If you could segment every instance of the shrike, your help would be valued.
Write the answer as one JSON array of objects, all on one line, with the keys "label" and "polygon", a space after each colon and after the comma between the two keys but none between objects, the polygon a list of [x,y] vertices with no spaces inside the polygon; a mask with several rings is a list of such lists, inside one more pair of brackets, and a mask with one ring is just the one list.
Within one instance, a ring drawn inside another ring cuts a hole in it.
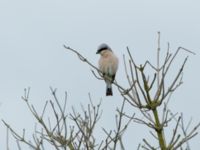
[{"label": "shrike", "polygon": [[116,73],[118,68],[118,59],[113,52],[110,47],[106,44],[101,44],[98,48],[97,52],[96,53],[96,54],[100,54],[101,55],[99,61],[99,70],[102,72],[104,80],[105,80],[106,84],[106,96],[111,96],[113,95],[112,88],[112,84],[115,78]]}]

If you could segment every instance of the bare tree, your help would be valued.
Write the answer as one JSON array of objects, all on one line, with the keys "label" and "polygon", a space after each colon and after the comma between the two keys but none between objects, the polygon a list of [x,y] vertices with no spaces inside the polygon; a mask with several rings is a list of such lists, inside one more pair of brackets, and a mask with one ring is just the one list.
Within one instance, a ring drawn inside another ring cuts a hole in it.
[{"label": "bare tree", "polygon": [[[137,65],[128,47],[127,48],[127,56],[123,55],[124,69],[125,74],[129,87],[124,87],[116,81],[114,83],[121,95],[122,101],[121,108],[117,109],[116,120],[116,129],[108,131],[103,127],[103,131],[106,135],[106,138],[101,140],[102,141],[98,143],[94,134],[95,127],[101,117],[102,110],[100,109],[101,103],[94,105],[91,96],[89,95],[90,102],[86,108],[82,107],[82,112],[77,112],[75,108],[72,109],[72,113],[67,114],[65,111],[67,102],[67,93],[65,96],[64,104],[61,105],[56,95],[56,90],[50,89],[54,100],[47,101],[41,115],[36,111],[34,106],[29,103],[29,89],[25,89],[25,94],[22,98],[26,103],[30,111],[40,125],[40,130],[36,129],[31,141],[25,138],[25,130],[21,136],[7,123],[3,121],[7,128],[17,141],[18,149],[21,149],[20,144],[22,143],[30,146],[30,148],[39,150],[44,148],[46,142],[57,150],[61,149],[78,150],[84,149],[89,150],[97,149],[100,150],[115,149],[119,148],[123,150],[126,149],[123,143],[123,139],[122,137],[125,131],[131,123],[137,123],[145,126],[149,129],[152,136],[157,142],[157,145],[153,145],[148,140],[144,138],[142,143],[138,145],[137,149],[154,150],[160,149],[163,150],[173,150],[180,149],[191,150],[188,141],[198,134],[197,130],[200,125],[200,122],[192,128],[190,127],[191,121],[185,126],[182,113],[174,113],[167,107],[172,94],[177,90],[182,83],[183,70],[188,59],[188,56],[185,57],[177,72],[174,77],[170,77],[170,72],[175,60],[180,52],[185,52],[191,54],[195,53],[183,47],[178,47],[174,54],[170,52],[170,45],[169,43],[163,60],[161,60],[160,33],[158,33],[158,43],[156,65],[154,65],[148,60],[143,64]],[[84,62],[92,68],[92,72],[97,79],[103,80],[101,71],[86,58],[76,50],[64,45],[65,49],[76,54],[80,60]],[[52,123],[50,117],[46,123],[44,118],[47,107],[50,107],[53,112],[56,121]],[[171,138],[166,141],[165,130],[169,124],[174,124],[174,127],[171,131]],[[124,108],[125,104],[131,106],[133,110],[135,110],[139,113],[130,115]],[[7,144],[7,149],[9,149],[9,144]]]},{"label": "bare tree", "polygon": [[[10,131],[16,142],[18,149],[21,150],[23,145],[28,145],[31,149],[38,150],[42,150],[52,148],[56,150],[81,150],[106,149],[116,149],[118,144],[123,149],[122,135],[127,128],[133,118],[129,118],[127,122],[123,120],[124,116],[124,111],[125,99],[120,109],[117,109],[116,120],[116,129],[111,131],[107,131],[104,127],[102,131],[106,134],[106,138],[102,140],[98,144],[95,136],[93,132],[100,118],[102,113],[101,107],[101,101],[96,105],[93,104],[90,94],[89,97],[90,102],[85,109],[81,104],[82,112],[77,112],[73,106],[71,114],[66,113],[67,97],[67,93],[65,93],[64,103],[62,105],[59,101],[56,95],[56,89],[51,88],[51,91],[53,98],[52,100],[46,101],[41,114],[39,114],[34,106],[30,104],[29,100],[29,96],[30,88],[26,88],[24,92],[24,96],[22,98],[27,105],[28,108],[38,123],[37,127],[35,127],[35,131],[33,135],[32,139],[27,138],[25,130],[24,129],[22,134],[17,133],[8,123],[2,120],[7,128],[7,150],[9,150],[9,136],[8,131]],[[52,114],[48,111],[47,113],[48,106],[54,115],[49,118],[48,114]]]}]

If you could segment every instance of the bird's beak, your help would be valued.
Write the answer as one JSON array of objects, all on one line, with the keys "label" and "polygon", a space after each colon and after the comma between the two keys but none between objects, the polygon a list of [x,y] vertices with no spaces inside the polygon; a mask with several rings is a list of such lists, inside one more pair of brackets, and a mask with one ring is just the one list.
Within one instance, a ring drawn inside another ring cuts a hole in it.
[{"label": "bird's beak", "polygon": [[96,54],[99,54],[99,51],[97,51]]}]

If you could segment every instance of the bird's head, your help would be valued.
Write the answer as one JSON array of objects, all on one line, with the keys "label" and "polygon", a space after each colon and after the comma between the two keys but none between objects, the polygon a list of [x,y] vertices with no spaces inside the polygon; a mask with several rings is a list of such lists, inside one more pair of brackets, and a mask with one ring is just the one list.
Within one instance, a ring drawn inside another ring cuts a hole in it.
[{"label": "bird's head", "polygon": [[104,43],[100,45],[97,50],[96,54],[100,54],[104,51],[112,51],[111,48],[106,44]]}]

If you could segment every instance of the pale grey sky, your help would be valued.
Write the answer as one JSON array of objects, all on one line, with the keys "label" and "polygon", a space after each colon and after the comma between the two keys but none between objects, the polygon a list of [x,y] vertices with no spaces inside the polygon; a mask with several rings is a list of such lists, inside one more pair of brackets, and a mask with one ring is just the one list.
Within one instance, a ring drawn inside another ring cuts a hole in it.
[{"label": "pale grey sky", "polygon": [[[147,59],[154,60],[157,46],[157,31],[161,31],[161,45],[163,52],[167,46],[167,42],[171,43],[171,50],[175,51],[177,47],[181,46],[192,50],[198,54],[190,57],[185,69],[184,78],[184,84],[178,89],[170,103],[171,109],[175,112],[183,112],[187,122],[192,116],[196,124],[200,119],[199,100],[198,96],[200,79],[199,65],[200,61],[199,57],[200,47],[199,41],[200,37],[200,2],[196,0],[170,0],[166,1],[158,0],[126,0],[122,1],[110,0],[111,1],[103,0],[99,1],[89,0],[80,1],[74,0],[0,0],[0,67],[1,71],[0,78],[0,118],[5,120],[19,132],[24,128],[28,130],[34,130],[34,123],[33,118],[21,98],[25,87],[31,87],[30,99],[37,109],[41,110],[45,101],[51,98],[49,86],[58,88],[58,94],[61,99],[66,90],[69,94],[68,101],[70,106],[88,103],[88,92],[90,92],[94,101],[98,102],[103,97],[103,102],[102,106],[104,113],[101,124],[106,126],[108,129],[112,129],[111,125],[114,121],[114,115],[116,107],[120,105],[122,101],[117,90],[114,88],[115,96],[111,98],[105,97],[105,86],[103,82],[96,80],[90,71],[90,67],[85,64],[80,62],[75,55],[65,50],[62,45],[65,44],[76,49],[96,65],[99,57],[95,53],[98,45],[105,42],[110,45],[118,56],[121,62],[117,77],[118,81],[125,85],[124,79],[122,60],[122,54],[126,53],[126,46],[129,46],[137,63],[142,63]],[[142,131],[145,127],[133,124],[130,128],[130,132],[126,136],[126,141],[127,149],[136,149],[138,143],[141,142],[143,137],[149,138],[150,134]],[[0,149],[5,149],[5,128],[1,122],[0,127]],[[192,149],[197,149],[200,145],[200,136],[198,136],[190,142]],[[11,148],[16,149],[14,144]]]}]

